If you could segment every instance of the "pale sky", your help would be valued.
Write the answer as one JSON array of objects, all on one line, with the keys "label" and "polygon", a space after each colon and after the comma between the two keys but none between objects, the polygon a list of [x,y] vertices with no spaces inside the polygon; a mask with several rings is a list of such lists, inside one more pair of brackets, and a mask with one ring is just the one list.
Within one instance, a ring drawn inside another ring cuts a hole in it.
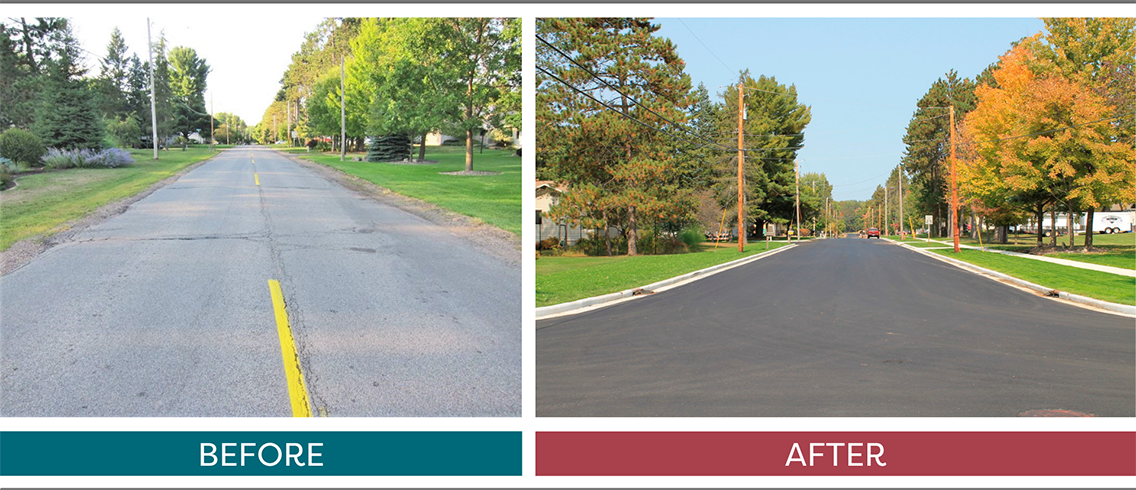
[{"label": "pale sky", "polygon": [[[285,6],[265,6],[257,12],[255,22],[244,16],[225,15],[225,5],[183,5],[177,15],[152,15],[154,40],[164,29],[169,47],[184,46],[193,48],[211,66],[205,105],[213,96],[214,112],[230,112],[238,115],[251,126],[259,121],[279,87],[279,82],[293,54],[302,44],[305,32],[312,31],[323,18],[315,15],[297,15],[296,9]],[[132,8],[127,5],[101,5],[108,15],[85,15],[70,17],[74,33],[85,49],[86,65],[92,70],[88,75],[98,75],[99,57],[104,57],[111,33],[116,25],[122,32],[129,51],[137,54],[142,61],[146,61],[146,15],[125,15],[120,11]]]}]

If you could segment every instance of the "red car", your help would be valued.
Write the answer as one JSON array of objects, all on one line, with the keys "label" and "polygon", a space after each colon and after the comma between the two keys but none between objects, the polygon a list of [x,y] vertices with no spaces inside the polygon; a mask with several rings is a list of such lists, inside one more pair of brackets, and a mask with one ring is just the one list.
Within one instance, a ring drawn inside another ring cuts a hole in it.
[{"label": "red car", "polygon": [[869,239],[873,237],[877,238],[878,240],[880,237],[880,231],[877,227],[872,227],[867,230],[867,234],[866,235]]}]

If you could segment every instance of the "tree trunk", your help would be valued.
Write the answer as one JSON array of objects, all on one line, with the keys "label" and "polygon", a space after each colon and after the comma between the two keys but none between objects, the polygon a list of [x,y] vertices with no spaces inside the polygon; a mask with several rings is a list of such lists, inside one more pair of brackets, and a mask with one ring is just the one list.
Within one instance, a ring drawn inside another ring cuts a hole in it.
[{"label": "tree trunk", "polygon": [[940,231],[942,226],[942,205],[940,202],[936,207],[936,214],[933,223],[936,238],[941,238],[942,235]]},{"label": "tree trunk", "polygon": [[473,169],[473,130],[466,130],[466,141],[465,170],[470,173]]},{"label": "tree trunk", "polygon": [[421,161],[425,160],[425,144],[428,134],[429,133],[423,133],[419,150],[419,155],[418,160]]},{"label": "tree trunk", "polygon": [[606,249],[606,253],[608,257],[612,256],[612,246],[610,237],[609,232],[609,226],[607,217],[607,213],[606,209],[602,211],[602,217],[604,226],[603,233],[605,241]]},{"label": "tree trunk", "polygon": [[1008,226],[999,226],[995,228],[995,243],[1006,244],[1008,241]]},{"label": "tree trunk", "polygon": [[1050,245],[1053,247],[1056,247],[1058,234],[1056,224],[1056,204],[1050,209],[1051,231],[1051,235],[1050,233],[1051,241]]},{"label": "tree trunk", "polygon": [[1035,222],[1036,224],[1036,231],[1037,235],[1036,244],[1038,247],[1042,246],[1044,242],[1043,238],[1043,234],[1044,204],[1042,203],[1037,205],[1036,218]]},{"label": "tree trunk", "polygon": [[980,232],[978,224],[979,220],[972,206],[970,212],[971,236],[972,239],[977,239]]},{"label": "tree trunk", "polygon": [[1067,213],[1067,224],[1069,235],[1069,246],[1074,248],[1076,235],[1075,233],[1076,215],[1071,208]]},{"label": "tree trunk", "polygon": [[1086,224],[1084,244],[1084,249],[1086,252],[1092,250],[1093,234],[1093,225],[1095,210],[1095,208],[1090,207],[1086,216]]},{"label": "tree trunk", "polygon": [[637,234],[636,221],[635,206],[633,205],[628,207],[628,231],[629,231],[627,240],[628,246],[628,255],[631,256],[638,255],[637,248]]}]

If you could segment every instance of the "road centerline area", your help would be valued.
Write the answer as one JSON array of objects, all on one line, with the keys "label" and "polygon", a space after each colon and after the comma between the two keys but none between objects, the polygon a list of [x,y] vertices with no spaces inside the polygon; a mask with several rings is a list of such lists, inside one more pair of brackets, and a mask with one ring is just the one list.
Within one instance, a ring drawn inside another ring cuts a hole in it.
[{"label": "road centerline area", "polygon": [[311,408],[302,370],[293,335],[289,324],[285,301],[279,282],[275,280],[268,280],[269,287],[280,344],[281,353],[287,382],[293,417],[311,417]]},{"label": "road centerline area", "polygon": [[[444,227],[354,192],[274,152],[248,147],[228,150],[100,224],[90,227],[0,280],[4,309],[0,324],[0,416],[292,416],[305,411],[311,416],[519,416],[521,411],[521,321],[520,266],[495,257]],[[264,287],[267,277],[280,284],[278,301],[265,301]],[[263,170],[273,178],[251,188],[245,179]],[[287,321],[287,331],[265,329],[269,317]],[[294,364],[292,379],[280,375],[281,361]]]},{"label": "road centerline area", "polygon": [[689,285],[587,313],[537,322],[537,416],[1015,416],[1035,410],[1072,410],[1104,417],[1136,415],[1136,331],[1130,318],[1076,308],[991,280],[901,248],[866,239],[818,240],[766,259],[725,271]]}]

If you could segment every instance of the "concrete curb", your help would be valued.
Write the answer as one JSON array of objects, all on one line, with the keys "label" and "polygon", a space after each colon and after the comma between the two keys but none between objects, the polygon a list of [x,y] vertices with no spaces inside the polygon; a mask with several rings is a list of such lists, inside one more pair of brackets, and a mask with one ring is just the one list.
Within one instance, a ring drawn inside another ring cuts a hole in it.
[{"label": "concrete curb", "polygon": [[1048,296],[1055,296],[1070,301],[1129,316],[1136,317],[1136,306],[1108,302],[1080,295],[1065,292],[1046,287],[978,266],[960,260],[947,257],[915,247],[888,240],[903,247],[973,272],[1006,281],[1038,292]]},{"label": "concrete curb", "polygon": [[751,256],[720,264],[639,287],[602,295],[559,304],[535,308],[535,319],[541,319],[573,313],[586,309],[634,296],[634,291],[641,289],[656,291],[686,281],[691,281],[704,278],[715,273],[746,264],[772,255],[788,249],[795,248],[797,244],[790,244]]}]

